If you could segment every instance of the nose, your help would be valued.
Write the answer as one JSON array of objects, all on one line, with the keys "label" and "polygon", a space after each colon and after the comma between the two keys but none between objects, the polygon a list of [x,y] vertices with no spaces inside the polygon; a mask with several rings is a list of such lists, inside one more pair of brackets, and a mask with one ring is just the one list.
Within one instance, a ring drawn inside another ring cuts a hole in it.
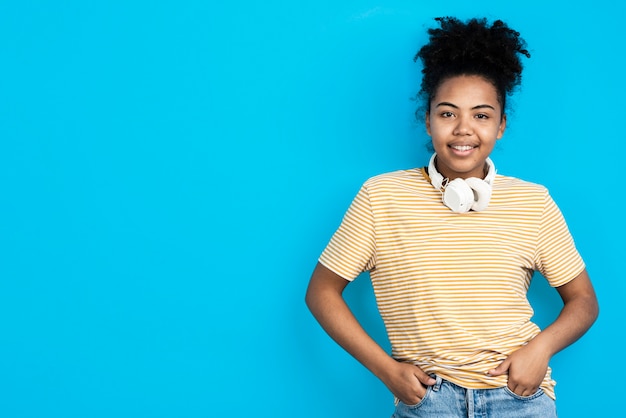
[{"label": "nose", "polygon": [[473,130],[472,125],[470,119],[469,121],[466,117],[462,117],[458,119],[458,123],[455,127],[454,132],[455,135],[471,135],[473,134]]}]

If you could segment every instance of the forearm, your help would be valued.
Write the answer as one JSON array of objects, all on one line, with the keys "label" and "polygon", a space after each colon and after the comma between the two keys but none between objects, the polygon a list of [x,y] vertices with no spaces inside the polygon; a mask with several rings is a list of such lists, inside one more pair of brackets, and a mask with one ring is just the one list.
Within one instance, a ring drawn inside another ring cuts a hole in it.
[{"label": "forearm", "polygon": [[330,286],[325,281],[314,275],[307,291],[306,300],[307,305],[314,316],[330,337],[379,378],[383,377],[384,372],[390,368],[395,362],[367,333],[360,324],[342,297],[342,288],[335,286]]},{"label": "forearm", "polygon": [[571,282],[558,289],[559,292],[564,301],[564,305],[556,320],[542,331],[532,342],[533,345],[541,345],[552,356],[573,343],[581,337],[591,326],[597,318],[599,310],[596,296],[591,285],[586,271],[585,271]]},{"label": "forearm", "polygon": [[533,340],[533,344],[541,344],[548,351],[550,356],[552,356],[578,340],[591,326],[597,317],[597,306],[592,299],[581,298],[567,303],[563,308],[558,317],[552,324],[547,327]]}]

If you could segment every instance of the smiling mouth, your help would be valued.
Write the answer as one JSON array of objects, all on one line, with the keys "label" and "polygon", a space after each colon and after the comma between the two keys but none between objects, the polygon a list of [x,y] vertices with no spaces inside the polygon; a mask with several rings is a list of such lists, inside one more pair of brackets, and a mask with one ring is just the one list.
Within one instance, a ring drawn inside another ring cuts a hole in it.
[{"label": "smiling mouth", "polygon": [[468,145],[467,145],[453,145],[449,147],[459,151],[468,151],[476,147]]}]

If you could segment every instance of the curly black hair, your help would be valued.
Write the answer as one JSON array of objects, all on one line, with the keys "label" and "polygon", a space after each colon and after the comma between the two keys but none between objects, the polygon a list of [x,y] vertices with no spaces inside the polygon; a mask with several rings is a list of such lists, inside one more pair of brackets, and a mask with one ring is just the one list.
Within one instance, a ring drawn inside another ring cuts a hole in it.
[{"label": "curly black hair", "polygon": [[421,89],[418,94],[425,102],[427,108],[441,83],[451,77],[462,75],[478,75],[491,82],[496,89],[499,102],[503,113],[506,106],[506,96],[511,94],[521,82],[522,66],[520,54],[530,58],[530,54],[526,49],[526,43],[517,31],[510,28],[501,20],[496,20],[489,26],[486,18],[474,18],[465,22],[453,17],[440,17],[435,19],[441,27],[428,29],[429,43],[423,46],[415,56],[414,61],[421,59],[423,65]]}]

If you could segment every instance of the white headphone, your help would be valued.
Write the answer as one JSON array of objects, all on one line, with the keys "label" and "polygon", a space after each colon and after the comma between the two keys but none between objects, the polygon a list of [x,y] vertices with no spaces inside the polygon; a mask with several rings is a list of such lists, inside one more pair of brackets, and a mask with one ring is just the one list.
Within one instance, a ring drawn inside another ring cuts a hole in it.
[{"label": "white headphone", "polygon": [[454,212],[461,213],[467,212],[471,210],[477,211],[481,211],[487,208],[491,196],[492,184],[496,174],[496,169],[491,159],[487,157],[488,172],[484,180],[479,178],[473,177],[465,179],[457,178],[451,181],[447,178],[445,178],[436,170],[435,163],[436,152],[430,159],[428,173],[432,184],[436,189],[441,191],[443,203]]}]

